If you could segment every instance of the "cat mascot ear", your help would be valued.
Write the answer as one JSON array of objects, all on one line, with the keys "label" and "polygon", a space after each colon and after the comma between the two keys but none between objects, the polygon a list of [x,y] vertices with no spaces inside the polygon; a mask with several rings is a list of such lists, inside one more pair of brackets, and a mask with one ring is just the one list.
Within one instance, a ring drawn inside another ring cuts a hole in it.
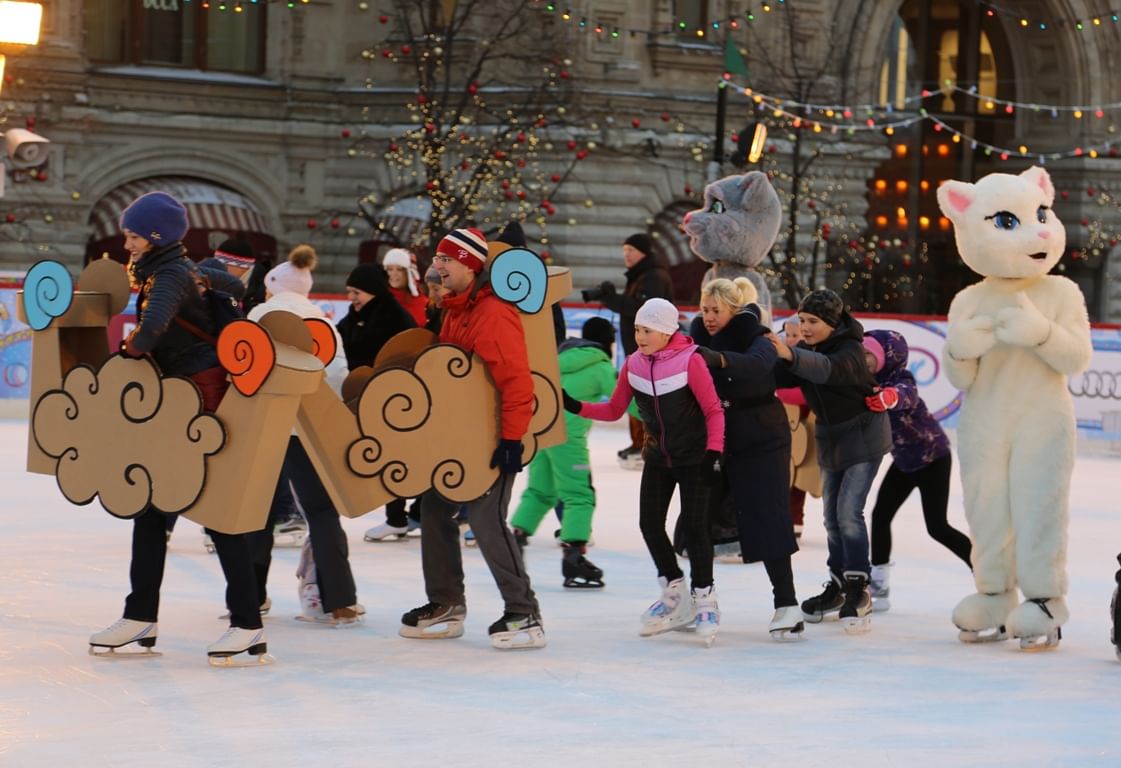
[{"label": "cat mascot ear", "polygon": [[1041,167],[1034,166],[1020,173],[1021,178],[1039,187],[1044,192],[1045,198],[1045,204],[1049,207],[1053,205],[1055,192],[1051,180],[1047,171]]},{"label": "cat mascot ear", "polygon": [[974,201],[975,193],[975,188],[973,184],[954,180],[947,180],[937,188],[937,197],[941,211],[956,225],[963,219],[964,215]]}]

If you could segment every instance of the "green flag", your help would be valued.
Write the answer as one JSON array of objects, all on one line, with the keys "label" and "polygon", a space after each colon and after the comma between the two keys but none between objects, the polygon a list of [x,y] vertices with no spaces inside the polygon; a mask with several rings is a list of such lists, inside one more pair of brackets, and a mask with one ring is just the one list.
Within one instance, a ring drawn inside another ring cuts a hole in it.
[{"label": "green flag", "polygon": [[724,58],[724,71],[730,74],[748,76],[748,67],[741,53],[729,35],[726,40]]}]

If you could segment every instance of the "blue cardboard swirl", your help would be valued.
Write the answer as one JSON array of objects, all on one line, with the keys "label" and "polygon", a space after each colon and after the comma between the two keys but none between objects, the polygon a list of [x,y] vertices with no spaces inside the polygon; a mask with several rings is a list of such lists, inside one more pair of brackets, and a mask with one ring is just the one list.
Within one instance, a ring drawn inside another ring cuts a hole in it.
[{"label": "blue cardboard swirl", "polygon": [[24,279],[23,290],[24,312],[30,327],[37,331],[47,328],[55,318],[64,315],[72,303],[74,284],[71,275],[61,263],[51,260],[44,260],[36,263],[28,271]]},{"label": "blue cardboard swirl", "polygon": [[525,313],[534,314],[540,311],[544,305],[548,284],[548,275],[547,268],[541,259],[533,252],[525,248],[517,247],[504,251],[494,258],[490,266],[491,286],[496,296],[503,300],[516,306]]}]

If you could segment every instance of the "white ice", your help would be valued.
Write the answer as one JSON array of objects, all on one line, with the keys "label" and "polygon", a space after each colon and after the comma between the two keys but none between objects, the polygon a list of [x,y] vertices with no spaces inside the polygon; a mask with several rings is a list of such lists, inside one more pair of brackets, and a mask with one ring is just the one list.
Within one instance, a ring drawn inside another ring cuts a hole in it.
[{"label": "white ice", "polygon": [[[870,635],[847,636],[836,623],[808,627],[805,644],[776,644],[767,637],[772,598],[762,566],[716,565],[716,582],[723,616],[720,636],[711,650],[686,633],[640,639],[637,617],[656,596],[655,572],[637,532],[638,473],[619,469],[613,454],[626,440],[619,425],[597,426],[592,432],[593,467],[599,499],[591,559],[606,571],[603,593],[564,591],[550,516],[527,549],[528,565],[541,603],[549,646],[542,651],[500,652],[490,648],[485,629],[502,612],[496,589],[477,550],[465,550],[469,615],[462,640],[410,641],[396,635],[400,613],[424,602],[418,542],[369,544],[361,532],[384,519],[380,511],[345,522],[366,625],[353,630],[333,630],[296,621],[296,550],[275,550],[270,586],[274,609],[264,622],[276,665],[250,669],[211,669],[204,648],[222,633],[223,583],[216,558],[204,552],[200,528],[182,519],[172,538],[162,596],[157,659],[110,661],[87,656],[87,636],[119,618],[128,583],[129,523],[111,517],[98,506],[71,507],[50,478],[23,472],[26,424],[0,422],[0,766],[387,766],[410,765],[629,766],[1121,766],[1121,666],[1109,642],[1108,608],[1121,540],[1116,497],[1121,462],[1101,455],[1081,455],[1075,469],[1070,536],[1070,619],[1058,650],[1027,655],[1014,642],[964,646],[950,620],[951,607],[973,588],[967,568],[925,535],[917,498],[911,498],[896,519],[891,612],[875,615]],[[811,499],[795,574],[800,600],[817,592],[826,572],[820,501]],[[963,528],[960,487],[955,476],[950,521]]]}]

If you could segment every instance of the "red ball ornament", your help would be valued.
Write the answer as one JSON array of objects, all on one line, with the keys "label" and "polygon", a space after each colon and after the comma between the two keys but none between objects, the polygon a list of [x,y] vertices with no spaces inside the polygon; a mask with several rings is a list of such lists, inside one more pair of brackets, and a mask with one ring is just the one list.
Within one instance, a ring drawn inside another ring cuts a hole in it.
[{"label": "red ball ornament", "polygon": [[777,146],[772,144],[768,146],[767,150],[768,154],[772,154],[776,152],[777,150]]},{"label": "red ball ornament", "polygon": [[16,217],[14,214],[8,213],[5,218],[6,223],[12,224],[16,222]]},{"label": "red ball ornament", "polygon": [[684,194],[687,196],[691,196],[693,193],[693,189],[690,184],[689,186],[688,184],[684,186]]},{"label": "red ball ornament", "polygon": [[822,237],[828,239],[831,234],[831,225],[827,223],[823,223],[821,227],[821,231]]},{"label": "red ball ornament", "polygon": [[518,132],[515,136],[515,141],[519,143],[524,142],[526,138],[525,132]]},{"label": "red ball ornament", "polygon": [[520,168],[524,168],[526,165],[526,160],[523,158],[519,158],[516,162],[517,167]]},{"label": "red ball ornament", "polygon": [[397,152],[399,148],[399,146],[395,143],[390,143],[388,147],[389,151],[392,152]]},{"label": "red ball ornament", "polygon": [[906,268],[910,268],[912,264],[912,258],[910,254],[903,254],[901,261],[902,261],[902,265]]},{"label": "red ball ornament", "polygon": [[859,249],[859,245],[858,241],[854,240],[850,240],[848,244],[848,247],[853,250]]},{"label": "red ball ornament", "polygon": [[663,122],[668,122],[671,118],[670,114],[666,112],[662,112],[664,113],[661,113],[660,117]]},{"label": "red ball ornament", "polygon": [[382,52],[383,58],[392,58],[393,54],[392,50],[388,48],[384,48]]},{"label": "red ball ornament", "polygon": [[812,210],[816,209],[816,205],[815,201],[811,200],[810,200],[808,201],[807,202],[807,207],[811,210]]},{"label": "red ball ornament", "polygon": [[544,117],[540,117],[535,124],[538,127],[544,127],[548,124],[547,123],[546,119]]},{"label": "red ball ornament", "polygon": [[546,250],[547,251],[542,251],[539,255],[541,259],[547,263],[551,262],[551,256],[550,252]]},{"label": "red ball ornament", "polygon": [[330,222],[330,227],[333,229],[338,229],[341,223],[338,218],[333,218]]},{"label": "red ball ornament", "polygon": [[1116,157],[1118,153],[1117,154],[1117,149],[1114,147],[1110,147],[1108,151],[1109,156],[1112,157]]},{"label": "red ball ornament", "polygon": [[865,269],[871,269],[874,263],[873,257],[869,256],[865,256],[863,260],[863,265]]},{"label": "red ball ornament", "polygon": [[638,118],[634,118],[631,122],[633,128],[637,129],[641,127],[641,120]]},{"label": "red ball ornament", "polygon": [[465,160],[461,162],[460,167],[463,171],[469,170],[470,166],[469,161]]},{"label": "red ball ornament", "polygon": [[29,130],[34,130],[36,126],[36,119],[34,116],[30,116],[25,119],[25,127]]},{"label": "red ball ornament", "polygon": [[345,139],[350,137],[351,133],[349,129],[345,128],[341,130],[341,137]]},{"label": "red ball ornament", "polygon": [[429,134],[435,133],[436,129],[435,124],[431,123],[426,123],[424,127],[425,127],[425,131]]},{"label": "red ball ornament", "polygon": [[559,183],[561,180],[561,176],[558,174],[552,174],[550,178],[553,183]]},{"label": "red ball ornament", "polygon": [[401,54],[407,56],[411,54],[411,46],[406,44],[401,46]]},{"label": "red ball ornament", "polygon": [[739,135],[738,133],[735,133],[731,134],[730,139],[733,143],[738,143],[739,139]]},{"label": "red ball ornament", "polygon": [[588,153],[587,149],[580,149],[576,154],[576,160],[582,160],[586,158]]},{"label": "red ball ornament", "polygon": [[510,188],[510,181],[506,179],[503,179],[500,183],[500,187],[505,190]]},{"label": "red ball ornament", "polygon": [[505,159],[507,157],[507,153],[503,150],[495,150],[493,154],[496,159],[501,160]]},{"label": "red ball ornament", "polygon": [[507,200],[512,200],[514,196],[513,192],[507,191],[503,194]]},{"label": "red ball ornament", "polygon": [[389,22],[389,18],[388,16],[383,14],[378,17],[378,19],[381,24],[385,24]]},{"label": "red ball ornament", "polygon": [[314,219],[307,219],[306,225],[308,229],[315,229],[317,226],[317,221]]},{"label": "red ball ornament", "polygon": [[40,182],[44,182],[48,180],[48,174],[46,170],[39,170],[37,174],[33,177]]},{"label": "red ball ornament", "polygon": [[565,80],[570,79],[571,75],[567,70],[562,70],[558,73],[560,78]]},{"label": "red ball ornament", "polygon": [[1066,200],[1069,198],[1069,192],[1065,190],[1061,190],[1063,191],[1060,191],[1060,195],[1061,199]]},{"label": "red ball ornament", "polygon": [[427,97],[423,94],[418,94],[417,99],[418,104],[422,105],[427,103]]},{"label": "red ball ornament", "polygon": [[1096,193],[1096,189],[1092,187],[1091,187],[1087,189],[1087,195],[1091,197],[1093,197]]},{"label": "red ball ornament", "polygon": [[551,204],[549,200],[545,198],[540,205],[540,207],[547,210],[547,209],[551,207]]},{"label": "red ball ornament", "polygon": [[1084,227],[1088,227],[1090,222],[1089,223],[1089,219],[1085,217],[1081,219],[1081,225]]},{"label": "red ball ornament", "polygon": [[520,200],[524,200],[526,196],[526,194],[524,190],[520,190],[517,192],[517,196]]},{"label": "red ball ornament", "polygon": [[470,95],[475,95],[478,91],[478,85],[476,82],[472,82],[467,86],[467,90]]},{"label": "red ball ornament", "polygon": [[575,150],[577,147],[577,142],[574,140],[568,140],[566,145],[569,150]]}]

